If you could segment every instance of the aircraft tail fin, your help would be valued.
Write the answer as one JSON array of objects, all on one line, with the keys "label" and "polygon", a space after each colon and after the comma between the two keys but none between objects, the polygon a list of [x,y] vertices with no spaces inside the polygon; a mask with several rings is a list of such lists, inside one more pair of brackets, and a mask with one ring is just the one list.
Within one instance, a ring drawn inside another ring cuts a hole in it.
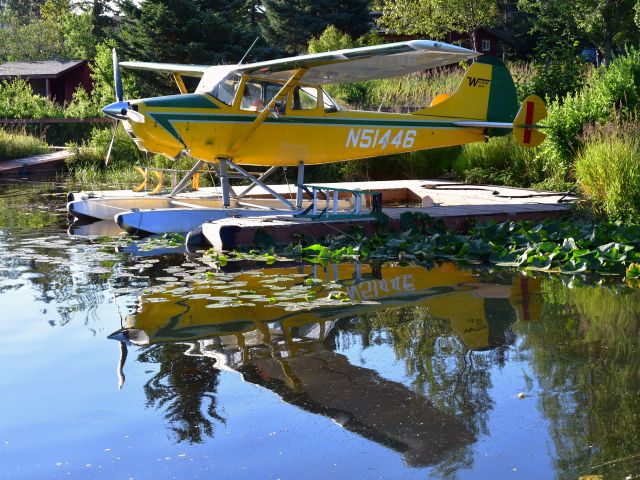
[{"label": "aircraft tail fin", "polygon": [[536,128],[539,121],[547,117],[547,113],[546,106],[541,98],[535,95],[530,95],[523,102],[513,124],[513,133],[515,142],[521,146],[530,147],[535,147],[544,141],[547,136]]},{"label": "aircraft tail fin", "polygon": [[468,68],[461,83],[456,92],[447,97],[443,95],[436,97],[429,108],[417,111],[414,114],[449,118],[459,120],[510,123],[514,122],[518,109],[517,95],[513,80],[507,68],[500,59],[490,56],[477,57],[475,62]]}]

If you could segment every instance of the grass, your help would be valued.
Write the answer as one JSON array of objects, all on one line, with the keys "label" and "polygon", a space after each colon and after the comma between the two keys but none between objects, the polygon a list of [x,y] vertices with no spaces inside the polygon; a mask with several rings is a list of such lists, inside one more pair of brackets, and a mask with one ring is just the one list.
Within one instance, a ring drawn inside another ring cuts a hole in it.
[{"label": "grass", "polygon": [[529,187],[537,185],[544,180],[543,166],[539,160],[535,150],[522,147],[514,142],[511,134],[501,137],[495,137],[486,142],[468,144],[463,147],[460,154],[453,163],[453,170],[457,177],[468,183],[481,184],[490,184]]},{"label": "grass", "polygon": [[22,133],[11,133],[0,129],[0,161],[22,158],[49,152],[49,146],[43,141],[35,137]]},{"label": "grass", "polygon": [[575,175],[578,186],[593,213],[606,215],[611,218],[626,221],[637,221],[640,209],[640,141],[637,137],[640,132],[640,124],[635,122],[613,124],[591,129],[583,135],[584,146],[577,156],[575,164]]}]

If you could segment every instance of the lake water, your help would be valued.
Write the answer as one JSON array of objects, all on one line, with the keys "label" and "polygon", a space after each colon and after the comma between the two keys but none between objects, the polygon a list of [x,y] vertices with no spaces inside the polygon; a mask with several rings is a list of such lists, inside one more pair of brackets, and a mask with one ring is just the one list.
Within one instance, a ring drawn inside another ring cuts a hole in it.
[{"label": "lake water", "polygon": [[82,237],[68,235],[63,190],[45,186],[0,186],[0,347],[3,369],[0,379],[0,479],[92,478],[117,479],[221,478],[258,479],[579,478],[590,474],[615,479],[640,475],[640,363],[639,342],[640,294],[617,278],[535,276],[441,263],[428,266],[388,264],[301,265],[281,262],[270,265],[241,261],[217,268],[197,253],[187,253],[165,240],[132,241],[126,237]]}]

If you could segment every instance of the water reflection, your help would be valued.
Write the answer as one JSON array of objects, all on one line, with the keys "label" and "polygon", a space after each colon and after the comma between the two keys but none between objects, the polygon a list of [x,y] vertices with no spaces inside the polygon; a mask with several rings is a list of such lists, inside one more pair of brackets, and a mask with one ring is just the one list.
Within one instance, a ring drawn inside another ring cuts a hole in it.
[{"label": "water reflection", "polygon": [[599,286],[573,285],[569,288],[556,280],[550,280],[545,283],[544,321],[533,324],[518,324],[517,332],[525,338],[525,345],[531,352],[531,362],[535,373],[540,379],[539,403],[546,417],[550,419],[551,436],[557,453],[555,464],[557,477],[567,479],[589,474],[601,474],[608,478],[635,478],[640,470],[640,368],[640,296],[638,291],[622,287],[604,288]]},{"label": "water reflection", "polygon": [[[505,363],[505,349],[515,340],[510,326],[519,318],[531,320],[539,314],[539,282],[531,279],[507,277],[503,283],[483,281],[449,263],[427,270],[419,266],[341,264],[323,268],[316,266],[296,266],[202,275],[187,287],[168,278],[164,286],[141,296],[137,312],[126,318],[125,327],[109,337],[143,346],[139,361],[159,363],[159,372],[144,386],[149,405],[163,410],[179,441],[200,442],[203,435],[213,435],[212,419],[222,420],[216,409],[217,368],[239,371],[245,380],[271,390],[287,402],[311,412],[323,414],[350,431],[402,453],[407,466],[425,466],[433,464],[473,443],[479,434],[486,433],[486,413],[492,407],[490,366]],[[406,372],[413,385],[387,379],[374,370],[351,363],[341,349],[358,338],[365,348],[373,343],[389,343],[406,365]],[[459,466],[470,461],[463,455],[452,457]]]}]

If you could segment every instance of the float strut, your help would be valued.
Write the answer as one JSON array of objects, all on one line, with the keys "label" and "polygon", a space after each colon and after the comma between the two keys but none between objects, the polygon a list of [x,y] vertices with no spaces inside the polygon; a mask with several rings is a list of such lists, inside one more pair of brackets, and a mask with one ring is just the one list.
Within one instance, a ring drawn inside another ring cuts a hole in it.
[{"label": "float strut", "polygon": [[304,162],[300,160],[298,167],[297,186],[296,201],[296,205],[298,209],[302,209],[303,197],[304,193],[303,189],[304,179]]},{"label": "float strut", "polygon": [[219,159],[219,174],[221,182],[221,186],[223,198],[223,207],[230,207],[230,188],[228,174],[228,165],[226,159]]},{"label": "float strut", "polygon": [[199,159],[189,172],[180,181],[171,192],[168,197],[173,197],[177,194],[181,192],[191,180],[194,174],[199,171],[204,162]]}]

